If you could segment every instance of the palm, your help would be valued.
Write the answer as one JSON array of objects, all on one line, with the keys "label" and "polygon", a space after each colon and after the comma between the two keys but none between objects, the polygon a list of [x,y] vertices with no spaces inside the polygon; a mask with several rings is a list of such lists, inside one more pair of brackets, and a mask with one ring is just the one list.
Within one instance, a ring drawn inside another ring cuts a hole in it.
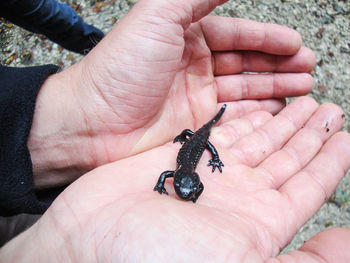
[{"label": "palm", "polygon": [[[211,173],[206,164],[207,152],[203,157],[197,170],[205,187],[204,192],[196,204],[178,200],[169,181],[165,184],[170,196],[162,196],[151,190],[162,170],[173,169],[178,146],[168,144],[143,153],[96,169],[74,183],[59,197],[41,220],[46,222],[54,219],[58,237],[64,236],[69,244],[76,244],[69,253],[84,262],[87,256],[97,258],[97,262],[112,261],[141,261],[145,262],[164,261],[242,262],[246,261],[263,262],[275,255],[284,247],[298,229],[318,208],[331,193],[349,165],[347,154],[350,150],[343,140],[349,138],[343,134],[334,134],[340,129],[343,122],[340,109],[332,105],[326,105],[317,109],[317,105],[310,99],[302,98],[293,103],[273,119],[269,119],[266,114],[255,114],[245,117],[251,121],[256,131],[247,131],[242,122],[224,123],[219,131],[215,131],[212,140],[218,147],[222,159],[225,163],[223,175]],[[323,123],[328,120],[330,131],[325,133]],[[330,167],[341,167],[345,169],[328,169],[330,159],[334,162]],[[92,251],[93,254],[81,255],[80,251]],[[236,133],[235,137],[230,132],[234,126]],[[339,158],[330,158],[333,153]],[[270,137],[271,141],[263,140]]]},{"label": "palm", "polygon": [[[260,183],[256,183],[252,180],[245,182],[246,178],[253,176],[249,171],[245,174],[235,172],[234,166],[225,166],[224,175],[211,175],[208,168],[204,166],[198,169],[206,189],[197,204],[177,200],[170,183],[166,185],[170,196],[162,197],[151,190],[161,170],[157,166],[158,158],[165,155],[171,164],[174,159],[174,152],[164,147],[97,169],[88,176],[82,178],[57,199],[49,212],[51,218],[60,218],[58,223],[59,235],[66,236],[69,232],[74,233],[72,243],[89,240],[89,242],[79,243],[79,251],[97,251],[98,262],[111,261],[135,261],[152,262],[160,260],[175,262],[179,261],[222,262],[226,260],[234,262],[247,257],[254,258],[253,262],[263,262],[263,255],[272,255],[286,242],[288,237],[276,240],[273,233],[283,233],[286,227],[285,212],[278,209],[284,201],[277,196],[268,203],[263,201],[269,199],[273,193]],[[126,178],[126,174],[118,173],[128,167],[126,172],[132,176]],[[84,255],[79,254],[75,256],[84,262]],[[70,229],[82,229],[79,235]],[[232,177],[229,186],[227,177]],[[150,167],[146,171],[140,167]],[[105,255],[105,250],[113,252]],[[157,159],[150,161],[150,156]],[[93,247],[97,244],[98,248]]]},{"label": "palm", "polygon": [[[177,23],[163,23],[157,18],[142,17],[141,21],[133,19],[139,14],[137,9],[121,21],[90,55],[86,57],[83,71],[90,81],[81,85],[80,98],[82,102],[78,105],[83,105],[87,127],[91,134],[96,135],[92,140],[92,148],[86,152],[95,152],[95,163],[102,164],[140,152],[162,144],[170,140],[184,128],[196,129],[206,121],[216,110],[218,102],[232,103],[230,112],[226,114],[231,117],[239,117],[244,112],[262,109],[275,113],[282,105],[279,101],[260,102],[254,101],[234,102],[241,99],[259,99],[270,98],[275,94],[281,94],[282,97],[291,94],[297,95],[308,91],[312,85],[311,77],[306,74],[293,73],[293,86],[283,85],[275,88],[271,81],[271,75],[263,75],[259,78],[247,78],[245,83],[249,86],[257,85],[256,91],[252,92],[239,84],[242,71],[273,71],[272,68],[279,68],[277,72],[308,72],[313,66],[313,55],[306,49],[301,49],[296,59],[283,58],[276,55],[264,55],[253,51],[259,51],[285,55],[293,54],[299,51],[287,41],[277,47],[259,47],[243,42],[238,45],[236,49],[249,49],[253,52],[239,53],[243,56],[255,56],[257,61],[245,69],[241,63],[230,61],[234,66],[229,73],[222,70],[226,63],[219,59],[215,70],[212,66],[213,49],[227,50],[227,45],[218,48],[211,42],[215,41],[215,24],[222,22],[214,20],[214,26],[212,20],[194,23],[185,30]],[[282,83],[289,83],[290,74],[278,74]],[[230,78],[225,78],[218,78],[228,74]],[[245,92],[252,95],[241,95]],[[272,63],[276,58],[277,64]],[[100,62],[96,63],[96,56]],[[257,26],[253,23],[251,27]]]},{"label": "palm", "polygon": [[[142,42],[146,47],[151,46],[156,50],[162,50],[161,54],[151,54],[146,50],[141,50],[132,56],[127,52],[128,60],[137,61],[137,64],[119,66],[122,60],[123,53],[118,57],[116,68],[111,71],[117,76],[124,76],[124,71],[131,71],[133,75],[126,75],[124,80],[119,78],[116,82],[114,77],[105,78],[98,88],[98,94],[107,94],[111,96],[104,96],[105,102],[104,108],[99,105],[97,116],[104,121],[96,127],[96,121],[92,121],[94,129],[99,129],[111,131],[116,134],[129,133],[128,141],[133,152],[124,152],[116,155],[122,156],[134,154],[141,151],[161,144],[169,140],[183,128],[194,128],[195,124],[202,124],[210,115],[216,111],[217,103],[217,95],[214,86],[214,79],[211,61],[211,53],[200,30],[199,24],[195,24],[186,31],[185,35],[180,37],[175,34],[167,33],[169,37],[165,44],[161,40],[138,38],[131,40],[132,36],[123,36],[120,42],[126,42],[129,47],[131,41],[135,42],[134,46],[140,46]],[[118,148],[120,141],[107,137],[105,145],[116,145],[108,148]],[[132,105],[126,109],[119,106],[122,104]],[[163,54],[171,54],[166,59],[162,58]],[[154,137],[158,138],[155,143],[150,143]],[[168,130],[170,122],[174,128]],[[146,24],[140,31],[146,30]],[[194,33],[200,36],[194,37]],[[109,63],[107,67],[113,67]],[[145,41],[150,43],[145,45]]]}]

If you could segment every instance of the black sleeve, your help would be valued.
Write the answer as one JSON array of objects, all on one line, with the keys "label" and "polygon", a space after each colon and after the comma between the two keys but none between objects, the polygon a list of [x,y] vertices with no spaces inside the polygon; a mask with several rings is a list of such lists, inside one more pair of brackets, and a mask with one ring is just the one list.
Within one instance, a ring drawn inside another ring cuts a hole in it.
[{"label": "black sleeve", "polygon": [[36,98],[39,90],[42,84],[49,75],[58,71],[58,67],[54,65],[21,68],[5,67],[0,65],[0,216],[8,216],[21,213],[27,213],[36,214],[43,213],[50,206],[50,201],[44,201],[39,199],[35,192],[32,170],[32,165],[29,151],[27,147],[27,142],[33,118]]}]

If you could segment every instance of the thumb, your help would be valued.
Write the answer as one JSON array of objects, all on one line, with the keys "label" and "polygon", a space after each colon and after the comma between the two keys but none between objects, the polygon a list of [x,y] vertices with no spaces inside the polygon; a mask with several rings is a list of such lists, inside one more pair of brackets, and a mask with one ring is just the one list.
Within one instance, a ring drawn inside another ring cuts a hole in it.
[{"label": "thumb", "polygon": [[281,255],[274,259],[271,259],[266,262],[270,263],[305,262],[310,262],[335,263],[346,263],[350,262],[350,252],[349,248],[350,238],[350,228],[334,228],[322,232],[316,235],[306,242],[302,246],[298,251],[293,251],[285,255]]},{"label": "thumb", "polygon": [[141,0],[133,7],[133,11],[137,12],[140,11],[149,15],[153,17],[157,17],[160,19],[164,19],[171,23],[182,25],[185,31],[190,24],[199,20],[208,14],[218,6],[226,2],[228,0]]},{"label": "thumb", "polygon": [[[124,67],[126,63],[130,65],[130,57],[136,57],[141,63],[144,62],[148,65],[140,65],[144,68],[153,69],[148,62],[174,62],[173,68],[171,64],[166,66],[165,70],[177,68],[178,64],[181,59],[184,46],[183,33],[189,26],[211,12],[217,6],[228,0],[139,0],[128,13],[125,17],[119,21],[94,50],[86,57],[89,58],[99,49],[98,56],[100,61],[105,61],[104,58],[108,61],[118,60]],[[124,54],[129,55],[125,62],[119,58]],[[159,73],[158,67],[155,73]],[[94,59],[92,64],[96,64]]]},{"label": "thumb", "polygon": [[331,263],[335,262],[340,263],[345,263],[350,262],[350,252],[349,248],[350,238],[350,228],[334,228],[322,232],[313,237],[302,246],[299,250],[305,253],[312,255],[316,258],[319,258],[324,261]]}]

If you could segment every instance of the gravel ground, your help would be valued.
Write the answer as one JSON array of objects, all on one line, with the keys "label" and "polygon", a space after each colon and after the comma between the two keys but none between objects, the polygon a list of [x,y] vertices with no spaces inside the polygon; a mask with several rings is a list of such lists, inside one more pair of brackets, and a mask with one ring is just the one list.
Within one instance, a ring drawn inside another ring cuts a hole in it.
[{"label": "gravel ground", "polygon": [[[230,1],[224,5],[217,8],[212,14],[224,16],[247,18],[258,21],[282,24],[296,29],[303,37],[304,45],[310,48],[315,52],[317,59],[317,65],[313,73],[315,80],[315,87],[310,95],[320,103],[327,102],[332,102],[342,107],[347,118],[343,129],[349,131],[350,127],[349,117],[350,113],[350,93],[349,89],[350,81],[350,4],[349,0],[337,1],[324,1],[320,0],[310,1],[269,0],[265,1],[255,0],[242,0],[240,1]],[[12,66],[20,66],[39,65],[49,63],[57,64],[64,68],[80,60],[81,56],[62,49],[56,44],[52,43],[44,37],[30,33],[17,27],[6,21],[0,19],[0,63]],[[324,229],[335,227],[350,227],[350,178],[349,173],[340,184],[331,200],[322,207],[317,214],[303,226],[284,252],[298,248],[303,242]],[[135,4],[137,0],[103,0],[97,2],[93,0],[80,0],[72,1],[66,0],[88,23],[93,24],[107,33],[116,22],[127,13],[130,8]]]}]

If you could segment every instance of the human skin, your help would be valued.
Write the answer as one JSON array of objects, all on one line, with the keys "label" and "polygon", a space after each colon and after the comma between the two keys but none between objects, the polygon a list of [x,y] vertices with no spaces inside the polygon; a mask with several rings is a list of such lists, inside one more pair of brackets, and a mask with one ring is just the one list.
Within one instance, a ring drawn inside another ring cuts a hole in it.
[{"label": "human skin", "polygon": [[204,185],[204,191],[196,203],[183,201],[177,198],[170,179],[165,185],[170,195],[160,195],[152,190],[161,171],[174,169],[180,145],[169,143],[130,157],[100,167],[79,178],[64,191],[35,225],[0,249],[0,262],[221,262],[258,263],[297,262],[344,263],[350,261],[350,252],[346,247],[350,239],[350,229],[334,229],[317,235],[307,242],[298,250],[285,255],[278,255],[282,248],[287,245],[299,229],[331,195],[350,166],[350,134],[339,131],[344,123],[344,115],[340,108],[333,104],[318,105],[312,98],[302,97],[295,100],[274,117],[263,111],[248,114],[238,119],[227,119],[213,129],[210,140],[216,147],[224,164],[223,173],[212,173],[207,163],[211,155],[206,151],[196,169]]},{"label": "human skin", "polygon": [[[48,78],[40,89],[28,143],[33,165],[34,180],[37,188],[45,188],[68,184],[95,167],[139,153],[168,142],[184,128],[195,130],[215,114],[218,104],[225,102],[229,107],[223,119],[239,118],[250,111],[265,110],[275,114],[284,106],[284,97],[297,96],[308,93],[314,84],[310,72],[315,64],[315,55],[308,49],[303,47],[300,35],[295,31],[286,27],[233,18],[215,17],[204,17],[223,1],[206,1],[140,0],[132,9],[82,61],[63,71]],[[243,72],[270,73],[266,74],[243,74]]]}]

